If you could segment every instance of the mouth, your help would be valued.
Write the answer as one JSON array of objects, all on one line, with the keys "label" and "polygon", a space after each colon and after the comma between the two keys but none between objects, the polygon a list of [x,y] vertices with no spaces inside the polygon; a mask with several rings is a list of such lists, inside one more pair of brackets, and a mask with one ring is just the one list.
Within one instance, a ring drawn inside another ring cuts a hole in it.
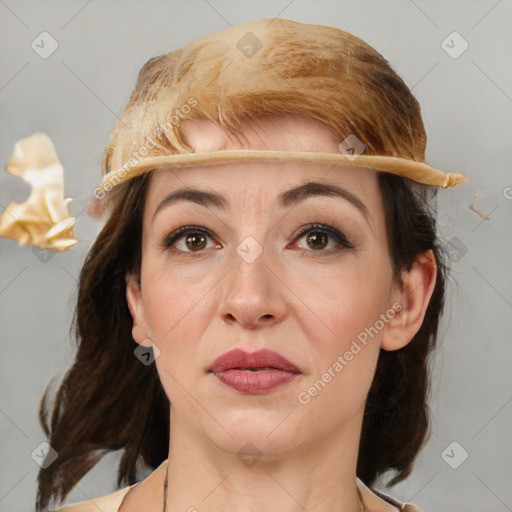
[{"label": "mouth", "polygon": [[261,368],[233,368],[231,369],[243,371],[254,372],[265,370],[274,370],[279,368],[269,367],[263,367]]},{"label": "mouth", "polygon": [[299,368],[283,356],[273,351],[267,349],[263,349],[256,352],[250,353],[240,349],[233,349],[219,356],[208,369],[209,372],[220,373],[229,370],[237,370],[251,372],[255,372],[269,370],[279,370],[297,374],[302,373]]},{"label": "mouth", "polygon": [[295,365],[278,353],[265,349],[253,353],[249,353],[239,349],[234,349],[217,358],[208,371],[213,374],[224,384],[244,394],[262,394],[267,393],[297,378],[302,372]]}]

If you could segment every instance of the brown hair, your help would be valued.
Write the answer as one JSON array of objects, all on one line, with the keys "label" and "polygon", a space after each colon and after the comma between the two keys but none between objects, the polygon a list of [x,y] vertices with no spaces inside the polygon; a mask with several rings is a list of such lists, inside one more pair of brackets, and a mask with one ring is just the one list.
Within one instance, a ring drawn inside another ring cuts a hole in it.
[{"label": "brown hair", "polygon": [[[103,173],[113,168],[111,160],[121,142],[133,137],[135,146],[144,144],[144,138],[170,115],[162,99],[179,80],[189,80],[189,93],[198,101],[190,116],[214,120],[230,132],[238,133],[242,121],[268,114],[302,115],[323,122],[343,138],[354,133],[365,145],[367,154],[393,155],[423,161],[426,139],[418,102],[381,54],[356,37],[337,29],[274,19],[257,64],[241,69],[236,60],[234,70],[221,72],[232,49],[226,50],[226,39],[209,36],[164,56],[150,60],[141,70],[135,90],[105,150]],[[36,509],[45,510],[52,500],[64,499],[73,487],[108,451],[123,450],[116,485],[136,483],[138,462],[155,469],[168,455],[169,429],[169,403],[154,365],[145,366],[132,354],[137,345],[131,336],[132,321],[125,299],[125,276],[128,271],[140,275],[142,223],[145,198],[151,172],[118,185],[109,196],[109,216],[88,254],[80,273],[77,304],[73,321],[77,343],[76,358],[63,380],[54,400],[51,420],[48,424],[47,388],[41,401],[40,421],[51,445],[59,456],[48,468],[39,470]],[[378,182],[384,201],[389,251],[396,280],[402,270],[409,270],[418,255],[432,248],[437,262],[437,281],[421,328],[408,345],[397,351],[381,351],[374,380],[368,395],[360,442],[357,474],[369,487],[389,469],[397,473],[388,486],[409,476],[416,456],[428,437],[429,419],[427,400],[429,385],[429,355],[436,345],[438,324],[443,308],[446,269],[436,237],[435,220],[428,206],[430,190],[393,175],[378,172]],[[178,123],[171,131],[159,133],[153,155],[192,149],[184,144]],[[234,87],[233,76],[244,77]],[[260,79],[265,72],[271,79]]]}]

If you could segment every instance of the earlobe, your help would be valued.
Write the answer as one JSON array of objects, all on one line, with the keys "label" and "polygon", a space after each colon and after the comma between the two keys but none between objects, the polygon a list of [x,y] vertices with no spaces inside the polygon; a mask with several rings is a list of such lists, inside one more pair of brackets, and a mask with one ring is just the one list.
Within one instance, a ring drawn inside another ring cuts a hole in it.
[{"label": "earlobe", "polygon": [[436,283],[437,264],[432,249],[418,255],[410,271],[402,273],[403,286],[396,285],[395,299],[401,306],[400,310],[386,326],[381,339],[381,348],[390,351],[397,350],[407,345],[420,329],[431,297]]},{"label": "earlobe", "polygon": [[126,301],[133,321],[132,332],[133,339],[139,344],[144,346],[151,347],[152,345],[151,338],[147,324],[146,317],[146,312],[141,289],[135,275],[131,274],[126,274],[125,278],[126,284]]}]

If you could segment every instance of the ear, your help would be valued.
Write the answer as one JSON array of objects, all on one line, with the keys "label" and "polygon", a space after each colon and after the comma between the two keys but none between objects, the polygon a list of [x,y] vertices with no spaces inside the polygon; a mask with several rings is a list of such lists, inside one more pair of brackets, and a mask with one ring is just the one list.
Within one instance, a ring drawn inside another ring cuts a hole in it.
[{"label": "ear", "polygon": [[142,295],[141,289],[136,276],[128,273],[125,277],[126,281],[126,298],[128,307],[133,321],[132,334],[134,340],[139,344],[148,347],[152,347],[151,336],[147,325],[145,304]]},{"label": "ear", "polygon": [[381,348],[388,351],[397,350],[407,345],[420,329],[431,297],[436,283],[437,264],[432,250],[428,250],[417,257],[410,271],[402,273],[403,286],[396,284],[393,294],[395,301],[393,305],[393,310],[398,311],[386,326],[381,339]]}]

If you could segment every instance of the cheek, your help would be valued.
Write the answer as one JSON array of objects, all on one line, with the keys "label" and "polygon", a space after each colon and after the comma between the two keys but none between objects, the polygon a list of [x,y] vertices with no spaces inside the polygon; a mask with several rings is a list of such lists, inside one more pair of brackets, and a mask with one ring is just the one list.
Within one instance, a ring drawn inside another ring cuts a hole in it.
[{"label": "cheek", "polygon": [[172,374],[175,369],[182,372],[184,368],[199,368],[200,363],[198,349],[198,343],[211,320],[212,296],[214,292],[215,281],[211,276],[200,278],[183,277],[174,272],[155,270],[151,276],[147,274],[146,301],[146,316],[152,339],[161,351],[160,364],[164,364]]},{"label": "cheek", "polygon": [[384,264],[378,271],[356,266],[323,275],[319,274],[307,284],[304,280],[297,281],[294,286],[298,296],[303,297],[305,305],[295,316],[300,323],[299,329],[307,340],[311,366],[302,395],[299,399],[299,403],[316,403],[320,412],[324,408],[331,410],[333,415],[343,417],[363,403],[371,385],[380,350],[380,340],[384,324],[381,319],[389,309],[389,296],[386,292],[389,285],[390,275]]},{"label": "cheek", "polygon": [[301,322],[303,330],[309,334],[308,338],[317,340],[312,348],[318,347],[320,353],[332,352],[342,350],[365,329],[371,327],[390,306],[391,270],[388,266],[384,257],[378,265],[360,258],[360,261],[353,261],[337,268],[327,267],[317,270],[314,275],[308,274],[307,268],[297,269],[293,277],[289,276],[294,292],[304,305],[304,311],[295,317]]},{"label": "cheek", "polygon": [[156,281],[149,294],[150,298],[146,302],[146,313],[152,339],[161,352],[155,362],[160,381],[172,405],[180,410],[186,410],[191,407],[189,394],[186,390],[194,390],[194,396],[202,402],[203,398],[195,387],[196,380],[201,378],[201,365],[198,359],[198,345],[207,323],[207,316],[204,311],[204,302],[202,288],[190,286],[181,287],[175,280],[171,283],[161,278]]}]

